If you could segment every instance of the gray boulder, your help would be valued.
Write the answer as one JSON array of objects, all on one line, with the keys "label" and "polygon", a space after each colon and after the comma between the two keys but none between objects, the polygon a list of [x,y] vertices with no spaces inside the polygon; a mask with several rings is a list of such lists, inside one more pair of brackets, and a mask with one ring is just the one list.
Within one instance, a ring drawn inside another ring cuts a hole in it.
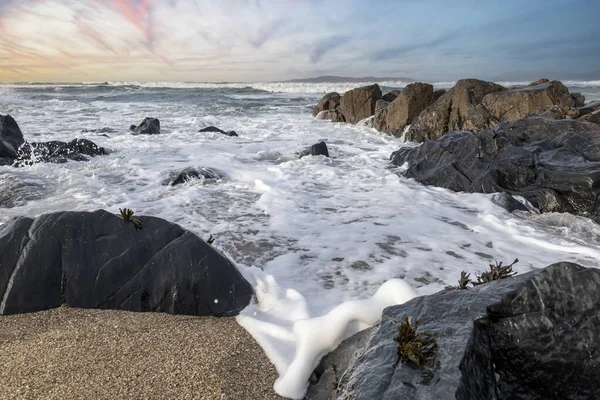
[{"label": "gray boulder", "polygon": [[411,124],[423,110],[429,106],[433,101],[434,95],[433,86],[425,83],[413,83],[406,86],[398,96],[385,108],[380,108],[377,103],[374,123],[374,127],[378,130],[395,135],[401,134],[405,127]]},{"label": "gray boulder", "polygon": [[33,312],[53,308],[65,304],[72,307],[164,312],[174,314],[203,315],[235,315],[248,304],[253,293],[251,286],[243,277],[232,262],[197,236],[175,224],[156,217],[135,216],[143,225],[138,226],[106,211],[101,210],[93,212],[62,212],[43,215],[34,219],[26,217],[16,218],[0,228],[0,315]]},{"label": "gray boulder", "polygon": [[424,184],[437,186],[457,191],[488,193],[501,192],[522,196],[541,212],[567,212],[583,216],[600,217],[600,206],[596,200],[600,183],[600,126],[575,120],[553,120],[541,118],[530,118],[521,120],[504,122],[495,128],[476,133],[461,131],[450,132],[437,141],[428,141],[417,147],[412,148],[404,147],[391,155],[392,163],[399,166],[408,165],[403,174]]},{"label": "gray boulder", "polygon": [[[570,263],[558,263],[537,271],[500,280],[465,290],[447,291],[416,298],[404,304],[386,308],[377,325],[347,340],[325,358],[315,372],[315,378],[306,395],[307,400],[343,399],[364,400],[380,399],[435,400],[494,400],[591,399],[600,398],[600,352],[596,339],[600,332],[600,271]],[[397,336],[399,326],[407,316],[420,322],[418,332],[430,332],[438,343],[437,355],[424,369],[399,361],[396,342],[392,339]]]},{"label": "gray boulder", "polygon": [[298,153],[297,154],[298,157],[301,158],[309,155],[316,156],[322,155],[326,157],[329,157],[328,147],[324,141],[320,141],[320,142],[309,147]]},{"label": "gray boulder", "polygon": [[583,107],[585,104],[585,97],[583,94],[579,93],[571,93],[572,101],[573,99],[573,104],[572,106],[577,108],[579,107]]},{"label": "gray boulder", "polygon": [[176,171],[170,174],[169,178],[164,181],[162,185],[174,186],[195,180],[199,180],[203,183],[214,183],[225,179],[226,177],[225,173],[214,168],[202,167],[197,168],[189,167],[180,171]]},{"label": "gray boulder", "polygon": [[[16,157],[19,148],[25,141],[22,133],[16,121],[9,115],[0,115],[0,159],[3,158],[10,159]],[[10,164],[7,159],[6,164]]]},{"label": "gray boulder", "polygon": [[325,95],[313,109],[312,114],[314,118],[320,113],[324,111],[334,110],[340,107],[341,97],[339,93],[335,92],[330,92]]},{"label": "gray boulder", "polygon": [[147,134],[151,135],[156,134],[160,134],[160,121],[155,118],[146,117],[138,126],[131,125],[130,129],[133,135]]},{"label": "gray boulder", "polygon": [[381,99],[382,93],[378,84],[367,86],[354,89],[346,92],[342,97],[340,103],[340,110],[346,121],[352,124],[355,124],[364,119],[374,115],[376,102]]},{"label": "gray boulder", "polygon": [[88,161],[87,156],[95,157],[95,156],[108,154],[107,150],[86,139],[75,139],[69,142],[54,141],[46,142],[34,142],[30,143],[26,142],[20,147],[17,156],[14,160],[14,166],[21,166],[32,165],[39,162],[52,163],[64,163],[69,160],[74,161]]}]

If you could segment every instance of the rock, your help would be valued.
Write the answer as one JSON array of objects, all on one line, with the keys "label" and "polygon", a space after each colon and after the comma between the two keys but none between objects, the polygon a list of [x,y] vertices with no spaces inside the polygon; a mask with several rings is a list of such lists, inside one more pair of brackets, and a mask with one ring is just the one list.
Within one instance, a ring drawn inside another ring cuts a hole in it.
[{"label": "rock", "polygon": [[399,166],[409,163],[403,174],[408,177],[427,185],[433,185],[457,191],[488,193],[501,192],[522,196],[541,212],[567,212],[584,216],[600,216],[600,206],[596,200],[600,183],[600,126],[575,120],[554,120],[539,118],[531,118],[505,122],[495,128],[477,133],[461,131],[450,132],[437,141],[428,141],[417,147],[400,149],[392,154],[392,163]]},{"label": "rock", "polygon": [[185,183],[194,180],[200,180],[204,183],[212,183],[226,179],[225,173],[216,169],[204,167],[195,168],[193,167],[189,167],[179,171],[171,173],[169,178],[163,182],[163,185],[168,185],[173,186]]},{"label": "rock", "polygon": [[554,105],[566,109],[570,107],[573,101],[566,86],[557,81],[553,81],[526,87],[522,89],[509,90],[488,94],[482,99],[482,104],[489,113],[492,122],[496,123],[502,121],[515,120],[524,118],[530,113]]},{"label": "rock", "polygon": [[223,134],[229,136],[233,137],[237,137],[239,135],[234,131],[224,131],[218,128],[213,126],[210,126],[199,130],[198,132],[215,132]]},{"label": "rock", "polygon": [[551,105],[539,110],[528,113],[525,118],[537,118],[560,119],[564,119],[573,115],[575,115],[570,112],[574,112],[576,116],[571,119],[576,119],[579,114],[576,110],[570,110],[572,109],[567,110],[559,106]]},{"label": "rock", "polygon": [[374,115],[376,101],[382,98],[382,94],[379,85],[375,84],[373,85],[367,86],[350,90],[343,95],[340,102],[340,106],[341,112],[348,123],[355,124],[364,119]]},{"label": "rock", "polygon": [[[0,115],[0,158],[16,158],[19,147],[24,143],[24,137],[16,121],[9,115]],[[11,164],[7,162],[6,165]]]},{"label": "rock", "polygon": [[253,293],[250,285],[231,262],[214,248],[193,234],[177,225],[156,217],[136,216],[144,225],[139,231],[132,223],[125,222],[121,217],[102,210],[92,212],[62,212],[43,215],[34,219],[23,217],[14,219],[0,228],[0,315],[33,312],[53,308],[65,304],[71,307],[163,312],[175,314],[228,316],[236,314],[248,304]]},{"label": "rock", "polygon": [[47,191],[46,186],[34,181],[12,173],[8,171],[4,172],[0,172],[0,186],[3,190],[0,190],[0,208],[11,208],[25,205],[30,201],[42,199],[46,195]]},{"label": "rock", "polygon": [[398,136],[403,132],[404,128],[412,123],[422,111],[432,103],[434,94],[432,85],[424,83],[413,83],[406,86],[393,102],[392,102],[384,109],[379,109],[379,115],[376,114],[374,126],[378,130]]},{"label": "rock", "polygon": [[137,126],[132,124],[129,129],[131,130],[129,131],[133,131],[135,130]]},{"label": "rock", "polygon": [[[416,298],[404,304],[386,308],[378,324],[345,341],[327,356],[315,372],[318,382],[309,386],[306,400],[345,399],[365,400],[378,399],[437,400],[582,399],[600,398],[600,375],[597,370],[600,359],[596,338],[600,332],[600,319],[597,312],[600,302],[600,271],[570,263],[558,263],[533,272],[499,280],[466,290],[444,291]],[[417,332],[431,332],[438,345],[437,355],[424,370],[398,361],[396,338],[399,326],[407,316],[420,322]],[[331,387],[335,379],[337,391]]]},{"label": "rock", "polygon": [[300,158],[310,155],[315,156],[317,156],[322,155],[329,158],[329,154],[327,146],[325,142],[323,141],[318,142],[320,143],[315,144],[308,148],[296,154]]},{"label": "rock", "polygon": [[458,80],[456,85],[423,111],[412,124],[406,136],[407,140],[419,142],[439,138],[447,132],[455,130],[480,130],[489,126],[489,117],[485,109],[481,108],[481,102],[485,96],[491,93],[505,91],[503,87],[494,83],[472,79]]},{"label": "rock", "polygon": [[390,103],[382,99],[376,102],[375,110],[374,114],[373,127],[378,130],[382,131],[387,128],[387,118],[388,108]]},{"label": "rock", "polygon": [[527,85],[526,87],[530,87],[535,86],[546,83],[550,82],[550,80],[546,78],[541,78]]},{"label": "rock", "polygon": [[345,122],[345,118],[344,117],[341,113],[339,109],[334,109],[332,110],[327,110],[319,112],[315,117],[315,119],[320,120],[330,120],[333,122]]},{"label": "rock", "polygon": [[317,106],[314,107],[312,113],[313,117],[317,116],[320,112],[324,111],[333,110],[340,107],[341,97],[339,93],[335,92],[330,92],[325,95],[319,102]]},{"label": "rock", "polygon": [[[97,133],[101,134],[106,133],[114,133],[118,132],[114,129],[109,127],[102,127],[104,128],[94,129],[82,129],[81,133]],[[132,125],[133,129],[135,129],[135,125]]]},{"label": "rock", "polygon": [[39,162],[63,163],[69,160],[76,161],[88,161],[87,156],[107,155],[109,153],[102,147],[97,146],[94,142],[86,139],[75,139],[68,143],[59,141],[25,143],[19,149],[14,165],[19,166],[32,165]]},{"label": "rock", "polygon": [[392,90],[392,91],[384,95],[383,94],[382,100],[383,100],[389,103],[395,100],[401,92],[400,90]]},{"label": "rock", "polygon": [[580,107],[583,107],[585,104],[585,97],[583,94],[579,93],[571,93],[571,96],[573,100],[573,105],[571,106],[576,108]]},{"label": "rock", "polygon": [[435,90],[433,94],[433,102],[437,101],[439,98],[447,92],[446,89],[437,89],[439,90]]},{"label": "rock", "polygon": [[579,119],[581,121],[598,124],[600,124],[600,110],[598,110],[591,113],[589,113],[585,115]]},{"label": "rock", "polygon": [[579,113],[580,117],[582,117],[595,111],[600,110],[600,101],[597,101],[590,103],[582,107],[576,108]]},{"label": "rock", "polygon": [[148,135],[156,134],[160,134],[160,121],[154,118],[146,117],[138,126],[132,129],[133,125],[130,127],[132,134],[136,135],[143,134],[150,134]]},{"label": "rock", "polygon": [[492,200],[493,203],[503,208],[507,211],[511,213],[515,211],[526,211],[524,212],[530,211],[524,204],[518,201],[515,197],[508,194],[508,193],[503,192],[493,195]]}]

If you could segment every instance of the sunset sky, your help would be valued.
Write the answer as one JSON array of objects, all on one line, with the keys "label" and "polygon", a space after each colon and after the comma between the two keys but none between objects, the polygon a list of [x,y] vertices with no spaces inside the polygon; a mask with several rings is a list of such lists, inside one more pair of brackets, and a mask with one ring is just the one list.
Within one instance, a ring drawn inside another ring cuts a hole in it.
[{"label": "sunset sky", "polygon": [[600,79],[600,0],[383,0],[379,1],[333,0],[0,0],[0,81],[174,81],[270,81],[330,74],[350,76],[403,76],[436,81],[470,77],[498,80],[532,79],[543,76],[560,79]]}]

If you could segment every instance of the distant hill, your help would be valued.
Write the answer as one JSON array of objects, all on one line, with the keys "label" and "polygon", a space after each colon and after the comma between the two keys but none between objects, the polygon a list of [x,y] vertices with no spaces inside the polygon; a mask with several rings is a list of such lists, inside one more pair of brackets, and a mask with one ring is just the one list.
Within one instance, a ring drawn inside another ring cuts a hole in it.
[{"label": "distant hill", "polygon": [[413,82],[415,79],[404,77],[353,77],[331,76],[318,76],[320,77],[301,79],[294,79],[285,81],[283,82],[296,83],[344,83],[348,82],[352,83],[357,82],[374,82],[372,83],[387,81],[398,81]]}]

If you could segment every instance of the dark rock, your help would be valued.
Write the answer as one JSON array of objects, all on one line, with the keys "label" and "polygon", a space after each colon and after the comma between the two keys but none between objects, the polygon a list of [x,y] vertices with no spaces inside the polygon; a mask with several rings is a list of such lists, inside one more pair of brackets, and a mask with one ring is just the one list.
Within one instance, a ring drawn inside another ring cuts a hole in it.
[{"label": "dark rock", "polygon": [[580,118],[581,121],[586,122],[597,124],[600,124],[600,110],[598,110],[591,113],[589,113]]},{"label": "dark rock", "polygon": [[439,90],[435,90],[433,94],[433,102],[437,101],[441,96],[447,92],[447,90],[445,89],[437,89]]},{"label": "dark rock", "polygon": [[137,126],[132,124],[129,129],[131,130],[129,131],[133,131],[135,130]]},{"label": "dark rock", "polygon": [[582,107],[585,105],[585,97],[583,94],[579,93],[571,93],[571,96],[573,100],[573,104],[572,107],[577,107],[575,108]]},{"label": "dark rock", "polygon": [[[24,137],[16,121],[9,115],[0,115],[0,158],[15,158],[19,148],[24,142]],[[9,163],[4,164],[8,165]]]},{"label": "dark rock", "polygon": [[[117,132],[117,131],[109,127],[102,127],[104,128],[94,129],[84,129],[80,132],[85,133],[100,133],[98,134],[107,133],[113,133]],[[132,125],[133,129],[135,129],[135,125]]]},{"label": "dark rock", "polygon": [[398,135],[402,133],[405,127],[411,124],[414,119],[426,108],[433,102],[433,86],[425,83],[413,83],[406,86],[393,102],[383,109],[379,108],[379,115],[376,111],[374,125],[375,129],[391,134]]},{"label": "dark rock", "polygon": [[475,133],[460,131],[450,132],[437,141],[428,141],[417,147],[401,149],[391,155],[392,163],[399,166],[409,163],[403,174],[424,184],[438,186],[457,191],[488,193],[501,192],[522,196],[541,212],[567,212],[585,216],[600,216],[600,206],[596,201],[600,185],[600,126],[573,120],[552,120],[540,118],[530,118],[521,120],[504,122],[494,129]]},{"label": "dark rock", "polygon": [[411,125],[406,138],[411,141],[422,142],[426,140],[438,139],[447,132],[457,130],[478,130],[486,128],[490,125],[488,112],[480,105],[483,98],[490,93],[507,90],[501,86],[491,82],[487,82],[474,79],[458,80],[456,86],[444,93],[441,97],[422,112]]},{"label": "dark rock", "polygon": [[586,115],[595,111],[600,110],[600,101],[595,101],[581,107],[577,108],[578,113],[579,111],[579,116],[582,117]]},{"label": "dark rock", "polygon": [[190,167],[170,174],[169,178],[163,182],[163,185],[168,185],[173,186],[185,183],[194,180],[199,180],[203,183],[213,183],[225,179],[226,177],[225,173],[213,168],[202,167],[196,168]]},{"label": "dark rock", "polygon": [[146,117],[136,128],[130,129],[134,135],[145,134],[153,135],[154,134],[160,134],[160,121],[155,118]]},{"label": "dark rock", "polygon": [[323,141],[318,142],[320,143],[315,144],[308,148],[297,154],[297,156],[301,158],[305,156],[311,155],[316,156],[322,155],[329,158],[329,154],[327,146],[325,142]]},{"label": "dark rock", "polygon": [[209,126],[201,129],[197,132],[214,132],[223,134],[229,136],[233,137],[237,137],[239,135],[234,131],[224,131],[218,128],[213,126]]},{"label": "dark rock", "polygon": [[395,100],[401,92],[400,90],[394,90],[390,92],[384,95],[383,94],[382,100],[383,100],[389,103]]},{"label": "dark rock", "polygon": [[320,113],[324,111],[333,110],[340,107],[341,97],[339,93],[335,92],[330,92],[325,95],[313,109],[312,112],[313,117],[316,117]]},{"label": "dark rock", "polygon": [[[321,379],[309,387],[306,400],[344,399],[366,400],[377,399],[437,400],[582,399],[600,398],[600,376],[597,372],[600,361],[596,338],[600,332],[600,320],[598,312],[600,305],[600,271],[570,263],[558,263],[541,270],[496,281],[466,290],[444,291],[428,296],[418,297],[404,304],[386,308],[378,324],[345,341],[326,357],[314,374]],[[420,322],[418,332],[431,332],[439,347],[437,355],[429,367],[421,370],[398,361],[397,344],[394,340],[401,322],[408,316]],[[331,386],[332,377],[338,382],[336,391]],[[336,371],[330,366],[333,361]]]},{"label": "dark rock", "polygon": [[493,195],[492,199],[493,203],[503,208],[507,211],[511,213],[515,211],[523,211],[527,212],[529,210],[524,204],[520,202],[508,193],[503,192]]},{"label": "dark rock", "polygon": [[232,263],[215,249],[192,233],[173,223],[154,217],[136,216],[144,225],[139,230],[119,216],[100,210],[93,212],[63,212],[43,215],[35,219],[24,217],[18,218],[0,227],[0,315],[33,312],[53,308],[65,304],[72,307],[164,312],[175,314],[226,316],[236,314],[248,304],[252,295],[252,288]]},{"label": "dark rock", "polygon": [[14,166],[20,166],[31,165],[40,162],[63,163],[69,160],[76,161],[89,161],[85,156],[91,156],[104,155],[108,154],[105,149],[86,139],[75,139],[68,143],[59,141],[25,143],[19,149]]},{"label": "dark rock", "polygon": [[355,124],[364,119],[374,115],[376,101],[382,98],[382,94],[379,85],[375,84],[368,86],[354,89],[346,92],[342,97],[340,103],[340,108],[346,122],[353,124]]}]

